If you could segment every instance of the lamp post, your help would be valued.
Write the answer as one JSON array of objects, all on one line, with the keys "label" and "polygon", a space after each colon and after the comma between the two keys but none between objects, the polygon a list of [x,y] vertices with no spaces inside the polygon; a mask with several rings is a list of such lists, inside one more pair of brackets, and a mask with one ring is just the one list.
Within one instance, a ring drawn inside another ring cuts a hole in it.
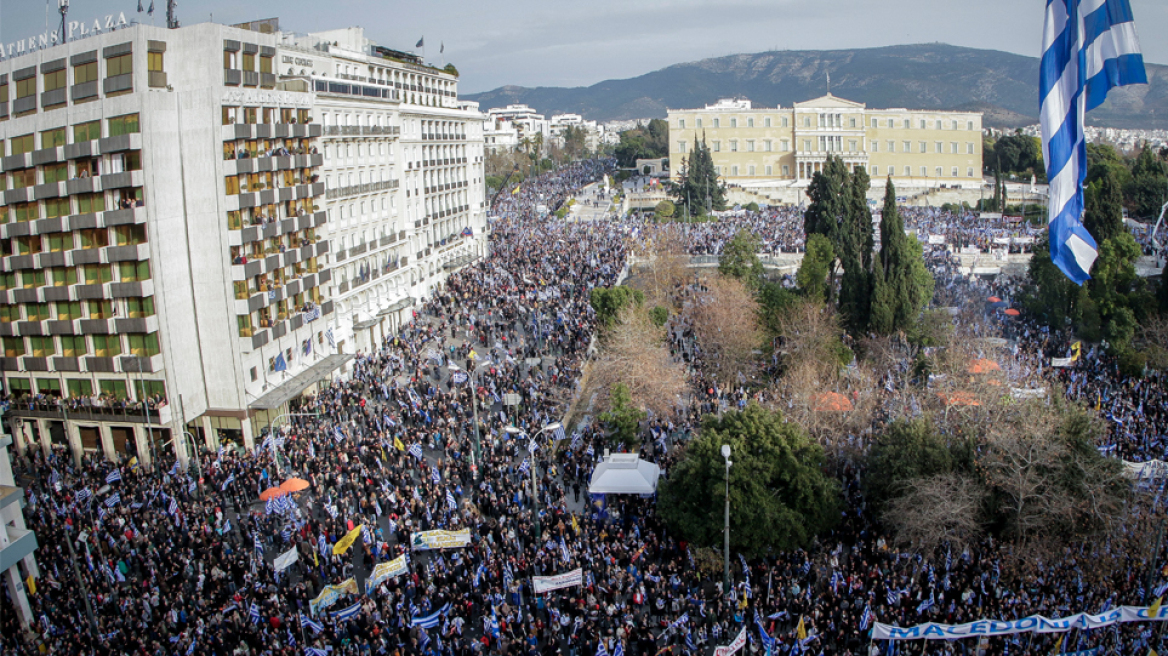
[{"label": "lamp post", "polygon": [[[83,599],[90,630],[93,638],[97,640],[99,635],[92,608],[88,588],[84,580],[81,575],[77,562],[76,554],[73,544],[73,537],[67,535],[65,540],[67,545],[70,556],[70,560],[75,577],[81,589]],[[70,527],[66,525],[65,531],[70,532]]]},{"label": "lamp post", "polygon": [[724,522],[724,594],[729,594],[730,590],[730,527],[729,523],[730,511],[729,486],[729,473],[732,462],[730,459],[731,451],[731,446],[724,443],[721,447],[721,453],[725,462],[725,499]]},{"label": "lamp post", "polygon": [[282,474],[278,456],[279,455],[276,449],[276,443],[274,435],[272,431],[274,425],[276,425],[281,418],[299,416],[316,417],[318,413],[284,413],[276,416],[274,419],[270,419],[268,423],[268,435],[272,436],[271,448],[273,460],[277,475]]},{"label": "lamp post", "polygon": [[[536,471],[538,466],[534,454],[534,450],[528,448],[531,455],[531,465],[530,470],[531,476],[532,498],[532,505],[534,525],[536,541],[540,540],[542,536],[538,507],[537,508],[538,494]],[[538,444],[538,440],[544,432],[556,429],[562,427],[558,421],[545,426],[538,431],[532,439]],[[522,430],[513,426],[507,426],[504,430],[513,435],[525,435]]]},{"label": "lamp post", "polygon": [[197,478],[200,482],[200,492],[201,490],[201,483],[203,479],[200,460],[196,438],[187,430],[183,430],[182,435],[189,441],[191,452],[194,457]]}]

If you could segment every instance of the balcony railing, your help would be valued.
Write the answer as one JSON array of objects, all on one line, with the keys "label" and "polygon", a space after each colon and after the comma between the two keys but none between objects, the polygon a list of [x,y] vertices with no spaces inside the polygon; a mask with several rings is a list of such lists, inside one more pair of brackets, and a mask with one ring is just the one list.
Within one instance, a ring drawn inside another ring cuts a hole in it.
[{"label": "balcony railing", "polygon": [[399,186],[399,180],[382,180],[384,181],[373,182],[326,190],[326,199],[330,200],[379,191],[397,189]]}]

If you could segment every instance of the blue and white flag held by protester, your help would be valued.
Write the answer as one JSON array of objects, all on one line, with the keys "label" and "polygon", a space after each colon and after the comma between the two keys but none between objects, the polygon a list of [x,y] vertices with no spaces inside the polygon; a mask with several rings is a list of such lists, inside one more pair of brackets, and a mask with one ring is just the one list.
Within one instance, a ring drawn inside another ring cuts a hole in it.
[{"label": "blue and white flag held by protester", "polygon": [[1090,278],[1089,271],[1098,254],[1097,244],[1081,222],[1084,206],[1083,183],[1088,172],[1084,132],[1084,115],[1104,102],[1111,87],[1148,83],[1132,15],[1129,0],[1047,0],[1040,74],[1040,108],[1043,152],[1049,186],[1049,242],[1052,261],[1074,282],[1080,285]]}]

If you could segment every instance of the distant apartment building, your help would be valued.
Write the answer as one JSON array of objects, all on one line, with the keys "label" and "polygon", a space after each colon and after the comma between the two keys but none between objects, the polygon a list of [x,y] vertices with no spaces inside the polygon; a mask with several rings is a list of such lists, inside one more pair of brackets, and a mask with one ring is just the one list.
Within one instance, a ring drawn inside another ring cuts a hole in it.
[{"label": "distant apartment building", "polygon": [[551,130],[550,123],[543,114],[539,114],[529,106],[521,104],[512,104],[502,108],[492,108],[487,110],[488,119],[500,125],[507,124],[515,127],[520,148],[528,148],[537,143],[545,148],[550,144]]},{"label": "distant apartment building", "polygon": [[579,114],[561,114],[552,116],[549,120],[549,130],[551,138],[562,145],[565,131],[569,127],[583,130],[585,137],[585,148],[590,151],[595,151],[605,143],[604,139],[605,127],[594,121],[586,120]]},{"label": "distant apartment building", "polygon": [[675,175],[684,171],[686,159],[696,139],[706,139],[718,174],[729,184],[770,181],[805,186],[830,156],[840,157],[849,168],[865,167],[875,184],[890,175],[895,183],[916,186],[946,186],[979,187],[982,183],[982,114],[934,110],[874,109],[830,94],[786,108],[753,108],[749,100],[723,100],[702,109],[669,110],[670,144],[670,166]]},{"label": "distant apartment building", "polygon": [[458,102],[454,77],[364,41],[359,32],[341,31],[314,39],[207,23],[172,30],[137,24],[0,61],[0,176],[4,190],[0,214],[0,364],[5,392],[15,397],[6,416],[18,448],[56,448],[150,461],[165,450],[187,459],[191,440],[215,448],[227,440],[251,448],[259,432],[286,412],[288,402],[334,376],[357,349],[367,349],[397,328],[407,307],[484,250],[481,116],[473,105]]}]

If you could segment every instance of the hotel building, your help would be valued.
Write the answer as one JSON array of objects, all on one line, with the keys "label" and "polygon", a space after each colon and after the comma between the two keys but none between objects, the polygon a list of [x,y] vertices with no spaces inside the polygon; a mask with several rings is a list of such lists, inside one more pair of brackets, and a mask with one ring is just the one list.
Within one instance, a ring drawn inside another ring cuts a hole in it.
[{"label": "hotel building", "polygon": [[[356,349],[368,349],[396,326],[412,299],[423,297],[453,269],[483,252],[481,127],[476,148],[467,142],[482,120],[475,107],[458,104],[451,75],[380,52],[360,39],[302,37],[207,23],[172,30],[137,24],[0,61],[0,178],[4,183],[0,217],[0,334],[4,391],[14,397],[6,416],[18,448],[56,448],[150,461],[167,448],[186,461],[193,441],[214,448],[227,441],[251,448],[259,432],[286,412],[288,402],[338,374]],[[419,144],[409,156],[398,141],[412,128]]]},{"label": "hotel building", "polygon": [[676,175],[684,171],[685,161],[696,139],[706,139],[717,172],[727,183],[748,185],[754,183],[806,186],[816,171],[821,171],[827,156],[839,156],[850,169],[865,166],[875,185],[889,175],[897,185],[920,186],[980,187],[982,183],[982,114],[934,110],[874,109],[830,94],[786,108],[753,108],[749,100],[723,100],[702,109],[669,110],[671,171]]}]

